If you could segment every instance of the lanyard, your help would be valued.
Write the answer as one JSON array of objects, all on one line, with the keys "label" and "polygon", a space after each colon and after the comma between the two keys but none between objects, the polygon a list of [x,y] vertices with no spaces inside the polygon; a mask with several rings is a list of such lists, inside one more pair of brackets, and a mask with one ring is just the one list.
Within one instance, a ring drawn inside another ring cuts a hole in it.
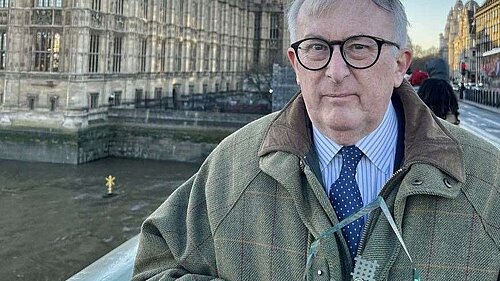
[{"label": "lanyard", "polygon": [[311,245],[308,252],[306,267],[304,274],[304,278],[312,265],[312,260],[316,257],[321,240],[331,237],[335,232],[340,231],[344,227],[357,219],[370,213],[380,207],[382,211],[385,216],[403,248],[411,263],[413,268],[413,281],[421,281],[420,276],[409,253],[400,233],[388,208],[384,200],[380,195],[376,199],[356,212],[322,233],[320,235]]}]

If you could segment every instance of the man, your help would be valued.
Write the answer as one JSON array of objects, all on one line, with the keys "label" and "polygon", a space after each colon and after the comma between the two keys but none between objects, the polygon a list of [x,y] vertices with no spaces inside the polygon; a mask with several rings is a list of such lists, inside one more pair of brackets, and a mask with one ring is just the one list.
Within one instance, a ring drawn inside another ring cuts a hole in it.
[{"label": "man", "polygon": [[[406,46],[406,15],[399,0],[294,0],[288,14],[292,46],[287,53],[302,91],[281,112],[272,114],[248,125],[221,142],[194,176],[181,186],[143,224],[133,280],[287,280],[352,280],[355,259],[362,258],[375,268],[369,280],[412,280],[414,267],[424,280],[498,280],[500,264],[499,150],[458,127],[434,118],[403,77],[411,61],[411,53]],[[413,262],[409,260],[395,232],[379,209],[362,217],[322,240],[308,270],[306,265],[311,246],[324,232],[379,196],[384,198]],[[351,192],[350,199],[342,197]]]},{"label": "man", "polygon": [[459,97],[461,99],[465,98],[464,97],[464,95],[465,89],[466,89],[463,81],[460,82],[460,87],[459,92],[460,90]]}]

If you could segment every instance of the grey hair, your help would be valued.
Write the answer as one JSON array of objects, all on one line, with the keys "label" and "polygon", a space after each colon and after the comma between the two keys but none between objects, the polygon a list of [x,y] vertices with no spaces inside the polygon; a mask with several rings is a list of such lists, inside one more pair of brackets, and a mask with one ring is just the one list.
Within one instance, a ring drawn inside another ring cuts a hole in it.
[{"label": "grey hair", "polygon": [[[402,47],[406,47],[408,38],[407,31],[408,22],[405,10],[400,0],[370,0],[375,4],[392,15],[394,20],[395,32],[395,36],[394,41]],[[297,35],[297,27],[298,15],[301,8],[306,0],[293,0],[288,8],[287,15],[288,26],[291,42],[294,42],[298,40]],[[320,15],[332,7],[336,0],[308,0],[305,7],[312,15]]]}]

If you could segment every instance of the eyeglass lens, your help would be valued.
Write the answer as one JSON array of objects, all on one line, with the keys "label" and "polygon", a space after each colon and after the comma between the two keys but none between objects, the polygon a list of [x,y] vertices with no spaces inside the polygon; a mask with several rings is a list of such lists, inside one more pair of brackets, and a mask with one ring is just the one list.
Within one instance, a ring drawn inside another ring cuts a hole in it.
[{"label": "eyeglass lens", "polygon": [[[343,53],[343,57],[346,63],[356,68],[364,68],[370,66],[376,61],[379,54],[379,46],[375,40],[369,37],[357,36],[359,37],[353,37],[344,42],[341,48]],[[307,39],[299,44],[297,53],[299,61],[307,68],[314,69],[314,70],[323,68],[328,64],[331,57],[331,53],[333,52],[333,47],[331,48],[328,42],[320,39]]]}]

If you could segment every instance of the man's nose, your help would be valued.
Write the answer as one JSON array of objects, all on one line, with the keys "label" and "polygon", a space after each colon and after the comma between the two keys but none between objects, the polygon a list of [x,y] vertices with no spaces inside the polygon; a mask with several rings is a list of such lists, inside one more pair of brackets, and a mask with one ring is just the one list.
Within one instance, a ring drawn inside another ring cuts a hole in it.
[{"label": "man's nose", "polygon": [[341,53],[340,46],[333,46],[333,51],[332,56],[330,61],[326,67],[326,71],[325,75],[333,80],[337,84],[341,83],[345,77],[346,77],[350,74],[350,70],[349,67],[343,58]]}]

